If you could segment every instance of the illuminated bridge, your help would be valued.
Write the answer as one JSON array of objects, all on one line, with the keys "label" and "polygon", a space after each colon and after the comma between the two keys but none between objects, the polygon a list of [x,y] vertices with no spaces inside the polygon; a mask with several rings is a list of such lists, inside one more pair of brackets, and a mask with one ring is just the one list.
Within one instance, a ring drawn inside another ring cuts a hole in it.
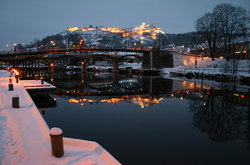
[{"label": "illuminated bridge", "polygon": [[75,65],[81,63],[84,65],[88,62],[92,62],[93,58],[96,58],[95,61],[109,61],[113,64],[113,68],[118,67],[118,63],[124,61],[130,61],[128,60],[134,61],[141,62],[143,68],[151,69],[159,67],[172,67],[173,63],[172,56],[169,52],[160,51],[159,49],[90,49],[85,48],[81,49],[68,49],[70,50],[62,49],[51,49],[39,51],[20,51],[4,52],[0,53],[0,67],[4,68],[8,66],[14,67],[31,68],[38,68],[47,67],[53,65],[55,69],[60,67],[70,65],[75,60]]}]

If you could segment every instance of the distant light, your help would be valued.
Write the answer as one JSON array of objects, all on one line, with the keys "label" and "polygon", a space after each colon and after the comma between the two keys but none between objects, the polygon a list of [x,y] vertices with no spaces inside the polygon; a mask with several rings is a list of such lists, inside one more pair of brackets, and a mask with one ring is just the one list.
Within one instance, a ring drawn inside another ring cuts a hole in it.
[{"label": "distant light", "polygon": [[240,95],[241,99],[242,98],[246,97],[244,95]]},{"label": "distant light", "polygon": [[243,53],[247,53],[247,51],[245,50],[243,51],[241,52]]},{"label": "distant light", "polygon": [[224,59],[224,57],[222,56],[218,57],[221,59]]}]

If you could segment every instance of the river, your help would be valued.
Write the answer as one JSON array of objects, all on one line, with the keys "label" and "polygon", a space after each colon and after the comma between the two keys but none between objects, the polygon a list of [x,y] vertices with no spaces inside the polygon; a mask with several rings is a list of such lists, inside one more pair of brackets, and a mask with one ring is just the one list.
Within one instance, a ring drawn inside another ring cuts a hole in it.
[{"label": "river", "polygon": [[111,73],[99,73],[83,75],[77,72],[58,72],[52,77],[45,74],[45,79],[58,87],[55,93],[49,94],[57,103],[57,107],[45,108],[41,108],[40,110],[49,127],[60,127],[63,131],[63,135],[66,137],[95,141],[105,148],[109,152],[122,164],[172,164],[176,165],[183,164],[200,164],[204,165],[239,164],[250,164],[250,88],[239,84],[228,84],[217,82],[210,82],[198,80],[193,81],[165,79],[161,77],[143,77],[132,75],[115,75]]}]

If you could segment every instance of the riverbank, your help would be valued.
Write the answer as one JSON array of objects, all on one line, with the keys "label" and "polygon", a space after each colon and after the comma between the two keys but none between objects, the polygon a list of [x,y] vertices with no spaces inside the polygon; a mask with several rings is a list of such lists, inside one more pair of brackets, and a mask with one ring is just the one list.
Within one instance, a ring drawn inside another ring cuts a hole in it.
[{"label": "riverbank", "polygon": [[[0,160],[1,164],[50,164],[117,164],[121,164],[116,159],[103,148],[95,142],[63,137],[64,147],[64,156],[61,158],[57,158],[51,155],[50,136],[49,137],[50,130],[46,123],[43,119],[34,103],[21,82],[17,83],[13,81],[14,91],[8,91],[9,76],[9,72],[5,71],[0,71]],[[18,94],[19,100],[20,108],[12,108],[11,97]]]},{"label": "riverbank", "polygon": [[225,59],[221,59],[217,58],[216,59],[212,61],[211,58],[194,57],[190,57],[182,55],[177,54],[173,54],[174,64],[174,68],[165,68],[163,69],[163,73],[167,76],[186,76],[189,78],[203,78],[215,80],[236,81],[243,81],[247,82],[250,77],[250,61],[248,60],[238,60],[232,61],[234,60],[226,61]]}]

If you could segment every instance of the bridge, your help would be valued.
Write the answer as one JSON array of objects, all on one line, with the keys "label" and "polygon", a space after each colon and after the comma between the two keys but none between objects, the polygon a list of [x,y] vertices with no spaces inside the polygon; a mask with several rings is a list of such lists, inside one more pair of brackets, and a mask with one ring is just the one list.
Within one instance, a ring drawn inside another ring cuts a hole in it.
[{"label": "bridge", "polygon": [[[136,60],[142,62],[142,67],[148,69],[152,70],[153,68],[157,67],[159,63],[163,61],[159,54],[163,53],[156,49],[93,49],[83,48],[79,49],[51,49],[35,51],[22,51],[0,52],[0,67],[3,68],[7,66],[17,67],[32,68],[40,68],[44,66],[48,67],[53,65],[54,69],[59,68],[63,66],[69,65],[73,61],[80,63],[82,63],[82,67],[94,58],[104,61],[110,61],[113,66],[113,70],[116,71],[119,67],[118,63],[128,58]],[[164,56],[169,58],[169,60],[163,60],[168,62],[170,64],[165,64],[167,68],[172,65],[172,55]]]}]

